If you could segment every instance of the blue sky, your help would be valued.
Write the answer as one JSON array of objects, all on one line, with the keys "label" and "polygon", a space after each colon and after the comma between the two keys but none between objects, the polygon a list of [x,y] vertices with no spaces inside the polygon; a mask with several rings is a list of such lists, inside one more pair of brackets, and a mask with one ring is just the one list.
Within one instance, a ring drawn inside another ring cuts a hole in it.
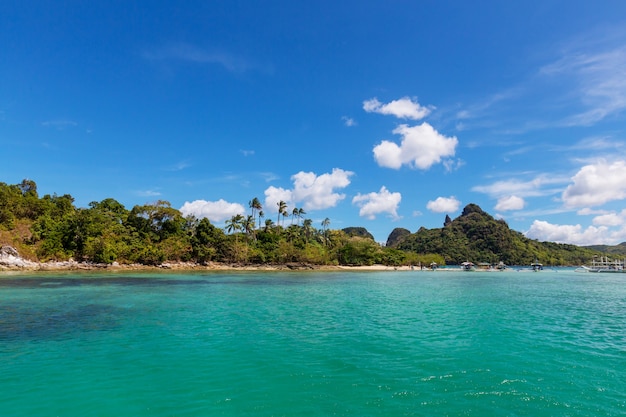
[{"label": "blue sky", "polygon": [[618,244],[626,238],[626,1],[427,1],[187,1],[154,1],[5,1],[0,6],[0,181],[13,185],[25,178],[36,180],[40,194],[71,194],[80,208],[112,196],[127,207],[165,199],[185,214],[208,217],[217,227],[237,213],[249,213],[248,201],[260,198],[266,218],[276,221],[276,201],[285,200],[289,210],[302,207],[317,228],[328,217],[331,229],[362,225],[383,243],[394,228],[442,227],[445,216],[456,217],[472,202],[533,239],[578,244]]}]

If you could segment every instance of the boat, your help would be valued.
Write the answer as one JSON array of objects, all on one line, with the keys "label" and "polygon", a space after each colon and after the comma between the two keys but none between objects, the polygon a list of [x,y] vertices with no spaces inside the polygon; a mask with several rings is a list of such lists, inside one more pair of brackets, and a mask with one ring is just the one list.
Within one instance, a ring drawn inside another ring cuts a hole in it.
[{"label": "boat", "polygon": [[626,264],[626,260],[612,260],[607,256],[601,256],[598,260],[598,256],[594,256],[590,266],[581,266],[574,271],[579,272],[583,272],[606,273],[622,273],[626,272],[624,265]]},{"label": "boat", "polygon": [[531,264],[531,268],[534,272],[538,272],[542,270],[543,270],[543,265],[536,260]]},{"label": "boat", "polygon": [[497,270],[502,271],[506,270],[508,268],[506,264],[503,263],[505,262],[500,261],[496,267]]},{"label": "boat", "polygon": [[463,262],[461,265],[461,269],[464,271],[474,271],[476,270],[475,266],[472,262],[466,261],[468,262]]}]

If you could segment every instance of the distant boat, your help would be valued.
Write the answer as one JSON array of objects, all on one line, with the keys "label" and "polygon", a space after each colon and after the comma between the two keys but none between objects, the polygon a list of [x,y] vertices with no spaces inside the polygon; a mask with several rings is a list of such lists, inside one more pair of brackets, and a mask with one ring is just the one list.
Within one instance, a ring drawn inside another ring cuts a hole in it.
[{"label": "distant boat", "polygon": [[461,265],[461,269],[464,271],[474,271],[476,270],[475,266],[472,262],[466,261],[468,262],[463,262]]},{"label": "distant boat", "polygon": [[536,260],[531,264],[531,268],[534,272],[538,272],[542,270],[543,270],[543,265]]},{"label": "distant boat", "polygon": [[505,262],[500,261],[496,267],[496,269],[502,271],[507,269],[508,268],[506,264],[503,263]]},{"label": "distant boat", "polygon": [[626,272],[624,265],[626,264],[626,260],[611,260],[607,257],[602,256],[598,259],[595,255],[592,261],[591,266],[581,266],[574,271],[579,272],[585,272],[608,273],[622,273]]}]

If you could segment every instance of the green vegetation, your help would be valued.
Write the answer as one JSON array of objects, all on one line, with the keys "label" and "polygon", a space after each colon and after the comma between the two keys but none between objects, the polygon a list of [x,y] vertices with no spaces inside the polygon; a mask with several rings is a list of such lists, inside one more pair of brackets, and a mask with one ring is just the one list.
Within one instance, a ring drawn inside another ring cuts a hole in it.
[{"label": "green vegetation", "polygon": [[405,229],[394,229],[384,247],[375,242],[371,234],[363,227],[352,227],[341,230],[330,229],[330,219],[325,219],[317,229],[301,207],[288,208],[285,202],[279,201],[276,223],[264,217],[262,204],[256,197],[249,202],[250,215],[238,214],[227,220],[223,228],[213,225],[209,220],[185,217],[167,201],[158,201],[128,209],[112,198],[90,203],[87,208],[76,208],[71,195],[39,197],[36,182],[24,179],[19,185],[0,184],[0,245],[12,245],[26,259],[41,261],[73,259],[80,262],[158,265],[164,262],[192,262],[202,264],[213,262],[236,264],[280,264],[299,263],[321,265],[363,265],[382,264],[390,266],[444,264],[458,264],[464,261],[497,263],[501,261],[511,265],[526,265],[537,259],[547,265],[582,265],[599,253],[593,249],[531,240],[510,229],[503,220],[496,220],[473,204],[468,205],[460,216],[452,221],[447,215],[443,229],[422,229],[413,234]]},{"label": "green vegetation", "polygon": [[482,262],[496,264],[501,261],[508,265],[528,265],[536,259],[547,265],[580,265],[589,262],[598,252],[591,249],[571,245],[548,242],[540,242],[526,238],[521,233],[511,230],[504,220],[496,220],[475,204],[468,204],[458,218],[451,220],[447,215],[443,228],[429,230],[422,228],[414,234],[403,235],[394,242],[393,246],[401,250],[414,252],[419,254],[434,253],[441,254],[445,260],[446,264],[459,264],[465,261]]}]

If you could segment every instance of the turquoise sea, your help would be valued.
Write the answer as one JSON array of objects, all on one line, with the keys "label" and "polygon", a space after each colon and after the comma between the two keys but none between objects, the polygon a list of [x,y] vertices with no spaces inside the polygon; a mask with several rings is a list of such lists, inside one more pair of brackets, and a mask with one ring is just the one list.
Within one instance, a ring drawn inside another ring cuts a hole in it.
[{"label": "turquoise sea", "polygon": [[524,416],[622,416],[626,414],[626,274],[582,274],[563,269],[538,272],[425,272],[419,271],[148,274],[0,274],[0,416]]}]

